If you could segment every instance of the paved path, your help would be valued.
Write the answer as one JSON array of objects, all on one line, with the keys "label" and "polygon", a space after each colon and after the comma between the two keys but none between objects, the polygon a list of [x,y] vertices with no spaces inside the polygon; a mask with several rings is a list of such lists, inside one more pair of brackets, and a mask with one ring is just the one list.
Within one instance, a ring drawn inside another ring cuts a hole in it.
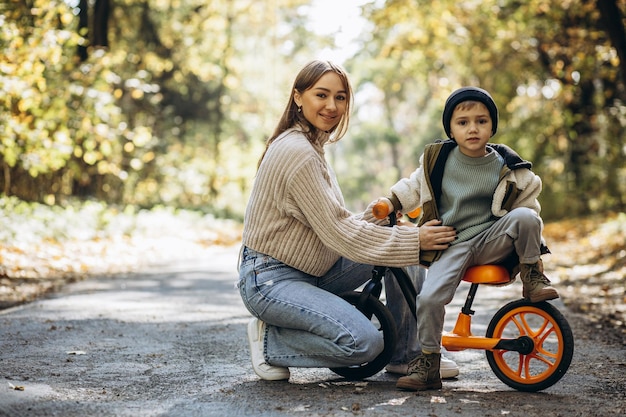
[{"label": "paved path", "polygon": [[[363,382],[347,382],[326,369],[293,369],[290,382],[261,382],[252,372],[245,335],[245,326],[249,317],[235,289],[237,248],[213,248],[204,260],[152,268],[143,274],[94,279],[70,285],[58,295],[0,313],[0,416],[133,416],[334,416],[479,415],[540,416],[546,411],[546,404],[559,415],[580,415],[581,389],[603,390],[602,372],[594,375],[576,371],[577,363],[590,360],[590,354],[578,351],[569,372],[558,384],[542,393],[528,394],[509,389],[492,374],[482,352],[468,351],[449,354],[462,366],[460,379],[445,382],[443,390],[416,394],[397,391],[394,386],[395,379],[383,372]],[[515,286],[485,289],[477,298],[474,334],[483,334],[489,317],[499,304],[517,297],[521,290]],[[602,416],[615,412],[615,405],[599,399],[588,404]],[[460,294],[451,305],[447,328],[455,317],[464,294]],[[606,362],[597,358],[599,367]]]}]

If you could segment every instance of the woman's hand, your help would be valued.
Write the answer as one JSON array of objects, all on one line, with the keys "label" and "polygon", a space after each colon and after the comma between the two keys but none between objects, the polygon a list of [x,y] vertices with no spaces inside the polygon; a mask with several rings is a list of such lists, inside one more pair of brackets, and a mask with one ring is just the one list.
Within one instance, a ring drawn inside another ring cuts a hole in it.
[{"label": "woman's hand", "polygon": [[456,228],[441,225],[441,220],[434,219],[436,220],[430,220],[419,227],[420,233],[420,248],[424,250],[446,250],[455,239],[456,241]]}]

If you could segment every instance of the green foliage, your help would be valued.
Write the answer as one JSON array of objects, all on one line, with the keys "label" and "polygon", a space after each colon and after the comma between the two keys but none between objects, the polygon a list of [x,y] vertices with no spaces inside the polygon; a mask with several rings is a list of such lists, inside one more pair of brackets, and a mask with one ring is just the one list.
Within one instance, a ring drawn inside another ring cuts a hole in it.
[{"label": "green foliage", "polygon": [[62,205],[49,205],[24,201],[14,197],[1,196],[0,201],[0,239],[4,246],[11,246],[26,249],[31,245],[46,242],[65,242],[70,241],[83,242],[105,240],[113,242],[117,239],[154,239],[168,237],[185,238],[189,237],[199,241],[230,243],[229,235],[237,235],[239,226],[235,223],[216,219],[213,215],[191,210],[177,209],[171,207],[155,206],[149,210],[131,205],[119,206],[111,205],[98,201],[80,201],[73,199]]},{"label": "green foliage", "polygon": [[[23,201],[16,198],[2,196],[0,200],[0,273],[3,277],[0,304],[10,301],[23,301],[31,298],[34,290],[45,293],[61,281],[81,279],[87,276],[128,273],[155,264],[162,265],[167,262],[206,257],[207,248],[214,245],[232,245],[241,241],[241,226],[232,220],[217,219],[213,215],[195,211],[157,206],[149,210],[130,205],[122,206],[108,205],[99,201],[80,201],[72,199],[63,205],[49,205]],[[25,284],[25,293],[21,292],[20,284]],[[36,278],[28,284],[29,278]]]},{"label": "green foliage", "polygon": [[0,104],[0,150],[4,163],[10,167],[20,166],[33,176],[63,167],[72,155],[73,147],[71,132],[63,121],[67,114],[66,104],[70,98],[66,77],[62,76],[70,65],[66,49],[76,45],[78,36],[66,28],[65,23],[73,21],[71,11],[63,4],[55,4],[48,9],[44,0],[34,1],[30,8],[23,2],[12,2],[3,4],[0,28],[0,44],[3,50],[0,63],[0,89],[2,93]]},{"label": "green foliage", "polygon": [[[268,3],[251,0],[111,0],[107,49],[90,45],[91,31],[78,32],[77,2],[62,0],[0,0],[0,183],[5,194],[54,205],[75,196],[141,207],[167,205],[194,208],[240,219],[254,176],[258,157],[283,108],[295,72],[332,40],[308,32],[308,0],[276,0]],[[607,33],[607,18],[593,0],[556,1],[409,1],[368,2],[362,9],[371,24],[359,40],[363,47],[346,63],[356,87],[356,112],[349,135],[329,151],[351,208],[361,207],[415,168],[424,144],[442,136],[440,117],[445,98],[455,87],[472,84],[491,90],[502,114],[497,140],[511,145],[532,162],[544,181],[544,215],[555,217],[607,209],[624,210],[626,185],[624,141],[626,122],[626,78],[615,41]],[[614,0],[621,16],[610,16],[623,27],[626,1]],[[78,59],[77,47],[86,46],[87,60]]]},{"label": "green foliage", "polygon": [[[452,90],[463,85],[479,85],[491,92],[499,106],[500,115],[499,131],[494,140],[509,144],[534,163],[534,169],[544,179],[543,216],[554,218],[609,209],[623,210],[626,203],[626,176],[624,144],[626,128],[626,77],[620,70],[617,46],[611,42],[605,20],[594,1],[471,1],[459,2],[444,0],[430,2],[389,0],[382,5],[371,3],[365,11],[377,30],[365,53],[355,56],[349,64],[361,82],[379,87],[383,111],[379,122],[399,133],[402,147],[409,149],[443,135],[439,120],[445,99]],[[615,2],[622,15],[614,17],[624,30],[626,2],[620,0]],[[387,159],[390,152],[379,146],[380,158]],[[398,160],[397,169],[405,171],[405,162]],[[405,109],[408,103],[413,104],[412,112]],[[438,129],[433,130],[433,121],[439,123]]]},{"label": "green foliage", "polygon": [[[283,54],[255,54],[292,38],[289,26],[277,21],[290,16],[298,24],[297,0],[280,0],[271,5],[253,1],[162,1],[125,0],[112,3],[108,36],[111,50],[90,47],[90,32],[78,32],[76,2],[3,0],[0,6],[1,26],[0,90],[3,94],[0,111],[0,162],[5,168],[0,174],[6,193],[37,201],[58,202],[70,196],[94,197],[111,202],[149,206],[162,203],[195,207],[212,207],[219,212],[240,214],[254,169],[250,161],[260,153],[261,141],[270,131],[277,104],[269,100],[276,95],[268,89],[283,79],[267,78],[281,64]],[[76,52],[78,45],[87,46],[88,60],[79,61]],[[281,27],[281,34],[266,30],[268,22]],[[290,57],[306,44],[302,42],[285,53]],[[308,33],[299,28],[302,37]]]}]

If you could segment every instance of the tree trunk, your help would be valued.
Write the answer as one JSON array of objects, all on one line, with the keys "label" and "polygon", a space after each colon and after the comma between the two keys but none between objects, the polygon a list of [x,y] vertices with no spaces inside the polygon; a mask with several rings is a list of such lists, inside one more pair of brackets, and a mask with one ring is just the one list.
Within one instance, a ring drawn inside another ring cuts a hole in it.
[{"label": "tree trunk", "polygon": [[597,6],[601,14],[601,20],[604,25],[613,45],[617,52],[619,58],[622,81],[626,87],[626,31],[624,25],[624,18],[617,4],[616,0],[597,0]]}]

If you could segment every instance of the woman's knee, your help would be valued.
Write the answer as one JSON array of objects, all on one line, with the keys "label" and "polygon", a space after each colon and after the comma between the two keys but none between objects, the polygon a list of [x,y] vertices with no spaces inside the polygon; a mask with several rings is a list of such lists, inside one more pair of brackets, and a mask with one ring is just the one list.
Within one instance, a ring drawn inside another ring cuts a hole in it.
[{"label": "woman's knee", "polygon": [[383,351],[384,347],[384,340],[382,332],[381,332],[374,328],[374,331],[368,333],[363,342],[357,344],[358,348],[356,351],[358,356],[364,357],[362,361],[358,361],[362,363],[365,362],[369,362],[373,360]]},{"label": "woman's knee", "polygon": [[372,361],[384,350],[384,340],[382,332],[378,331],[373,325],[372,328],[353,338],[351,344],[343,346],[346,354],[354,364],[358,364]]}]

